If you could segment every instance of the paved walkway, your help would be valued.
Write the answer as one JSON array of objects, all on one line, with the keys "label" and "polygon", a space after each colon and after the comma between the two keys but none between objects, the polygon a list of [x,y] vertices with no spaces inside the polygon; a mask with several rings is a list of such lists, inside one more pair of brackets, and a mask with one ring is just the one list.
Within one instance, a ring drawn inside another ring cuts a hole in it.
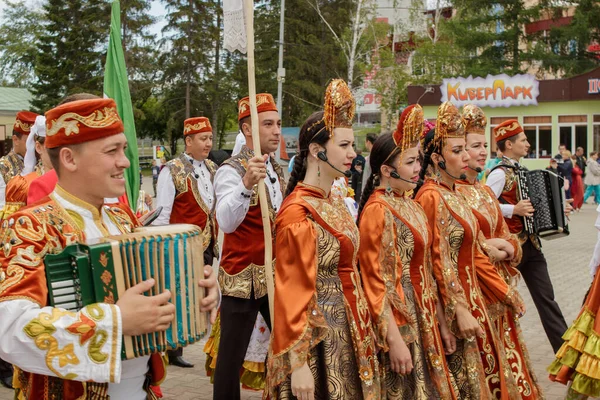
[{"label": "paved walkway", "polygon": [[[549,263],[550,272],[554,285],[557,300],[561,307],[568,323],[573,321],[580,309],[583,297],[591,282],[588,265],[596,240],[597,234],[594,224],[596,218],[595,205],[584,205],[583,210],[571,217],[571,236],[556,240],[543,242],[543,249]],[[527,305],[527,313],[521,321],[524,334],[534,368],[548,400],[564,399],[565,387],[549,381],[545,369],[553,359],[553,352],[543,330],[527,288],[521,283],[520,288]],[[205,359],[201,343],[185,349],[185,357],[196,366],[192,369],[183,369],[175,367],[168,367],[168,376],[162,387],[166,399],[180,400],[195,399],[212,399],[212,386],[204,371]],[[242,399],[261,399],[261,393],[243,391]],[[0,400],[12,400],[12,392],[0,387]]]}]

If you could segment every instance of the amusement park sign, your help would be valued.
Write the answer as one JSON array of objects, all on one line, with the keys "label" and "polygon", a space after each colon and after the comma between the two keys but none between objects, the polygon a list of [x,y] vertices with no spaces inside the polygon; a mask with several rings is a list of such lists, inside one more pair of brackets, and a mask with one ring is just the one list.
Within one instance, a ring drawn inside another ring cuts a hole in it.
[{"label": "amusement park sign", "polygon": [[478,77],[458,78],[444,79],[440,88],[442,95],[442,102],[446,101],[450,101],[457,106],[461,106],[467,104],[474,104],[481,107],[505,107],[529,105],[537,105],[537,98],[539,94],[539,82],[531,75],[517,75],[510,77],[504,73],[500,75],[489,75],[485,78]]}]

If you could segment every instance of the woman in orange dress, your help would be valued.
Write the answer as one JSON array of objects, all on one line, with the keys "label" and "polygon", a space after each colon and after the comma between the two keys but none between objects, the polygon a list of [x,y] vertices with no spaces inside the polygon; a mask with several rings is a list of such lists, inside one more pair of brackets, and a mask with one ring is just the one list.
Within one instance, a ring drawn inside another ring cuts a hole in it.
[{"label": "woman in orange dress", "polygon": [[[456,340],[447,327],[443,313],[439,316],[436,309],[438,303],[437,288],[432,274],[429,244],[431,237],[424,211],[412,198],[412,192],[418,181],[420,168],[418,144],[423,128],[423,111],[419,105],[412,105],[403,110],[395,133],[381,135],[373,145],[369,159],[372,172],[363,191],[359,225],[361,240],[359,257],[362,280],[373,318],[377,341],[381,351],[381,369],[385,372],[384,399],[458,399],[458,392],[452,383],[445,357],[444,341],[450,354],[456,345]],[[438,317],[442,322],[438,327]]]},{"label": "woman in orange dress", "polygon": [[325,112],[314,113],[304,124],[299,135],[300,150],[296,158],[285,198],[276,220],[275,310],[268,362],[265,398],[288,399],[294,396],[300,399],[381,399],[381,394],[377,350],[367,302],[361,286],[357,263],[359,240],[358,228],[341,198],[330,193],[333,181],[350,169],[355,153],[353,149],[354,137],[352,126],[355,104],[351,92],[343,80],[334,80],[328,85],[325,101]]},{"label": "woman in orange dress", "polygon": [[[565,400],[581,400],[600,397],[600,318],[597,317],[600,312],[600,275],[598,271],[600,264],[600,239],[596,244],[593,257],[590,263],[591,271],[594,277],[591,287],[585,298],[582,308],[577,318],[571,325],[563,336],[564,343],[556,354],[556,359],[548,368],[551,380],[569,386]],[[600,207],[597,207],[598,215],[595,225],[600,231]]]},{"label": "woman in orange dress", "polygon": [[[492,326],[479,285],[477,268],[490,262],[481,250],[480,233],[478,223],[463,197],[454,190],[455,180],[462,179],[468,164],[469,156],[465,149],[464,127],[458,110],[451,102],[445,102],[439,107],[435,129],[427,133],[423,144],[424,155],[421,177],[428,173],[427,180],[417,193],[416,200],[424,209],[433,238],[431,246],[433,270],[438,286],[448,325],[457,338],[457,350],[449,358],[450,371],[459,387],[461,398],[494,399],[518,399],[520,395],[503,352],[503,348]],[[489,255],[497,259],[506,258],[507,252],[485,243]]]},{"label": "woman in orange dress", "polygon": [[[488,154],[485,132],[486,118],[481,108],[473,105],[465,105],[462,115],[466,133],[466,145],[470,158],[466,172],[466,179],[456,182],[456,190],[463,195],[479,223],[480,228],[485,238],[494,242],[495,237],[506,240],[514,250],[514,256],[511,260],[497,261],[493,263],[495,270],[487,270],[487,263],[477,270],[480,285],[491,323],[503,345],[504,350],[522,399],[538,399],[544,397],[533,371],[518,319],[525,311],[516,287],[520,274],[516,268],[522,256],[521,245],[516,235],[510,234],[496,198],[489,187],[480,183],[477,179],[478,174],[485,166]],[[517,305],[516,310],[512,305]]]}]

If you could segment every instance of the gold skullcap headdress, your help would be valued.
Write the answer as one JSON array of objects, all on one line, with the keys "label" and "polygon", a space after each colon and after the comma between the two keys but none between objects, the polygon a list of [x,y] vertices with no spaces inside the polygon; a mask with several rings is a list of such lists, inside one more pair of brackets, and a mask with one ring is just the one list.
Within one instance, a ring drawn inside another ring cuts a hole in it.
[{"label": "gold skullcap headdress", "polygon": [[438,108],[434,139],[431,143],[440,149],[444,146],[446,139],[451,138],[464,138],[465,134],[464,123],[460,114],[457,108],[453,103],[446,101]]},{"label": "gold skullcap headdress", "polygon": [[474,104],[468,104],[463,107],[463,111],[462,116],[464,122],[466,134],[471,133],[480,134],[484,134],[487,123],[486,117],[482,109]]},{"label": "gold skullcap headdress", "polygon": [[328,131],[331,139],[333,132],[335,128],[351,128],[355,113],[355,99],[349,87],[343,79],[334,79],[329,84],[326,90],[324,106],[324,117],[325,127]]}]

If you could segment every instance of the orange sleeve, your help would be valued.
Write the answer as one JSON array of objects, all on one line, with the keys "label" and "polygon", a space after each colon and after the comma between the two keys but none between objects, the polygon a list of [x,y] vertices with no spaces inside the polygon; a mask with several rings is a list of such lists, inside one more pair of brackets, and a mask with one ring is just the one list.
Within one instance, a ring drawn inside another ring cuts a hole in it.
[{"label": "orange sleeve", "polygon": [[457,223],[452,216],[450,212],[440,198],[438,193],[433,190],[426,190],[418,196],[417,201],[422,207],[427,217],[429,226],[432,233],[432,243],[431,247],[432,267],[445,313],[447,325],[450,327],[455,318],[456,306],[459,304],[470,310],[464,289],[459,278],[457,261],[452,258],[450,252],[450,244],[446,238],[450,237],[450,233],[451,225]]},{"label": "orange sleeve", "polygon": [[480,232],[474,259],[476,268],[475,268],[480,288],[484,296],[489,303],[495,303],[500,302],[517,311],[522,306],[523,302],[517,290],[509,286],[499,274],[495,266],[491,264],[489,257],[485,254],[480,245],[485,238]]},{"label": "orange sleeve", "polygon": [[363,287],[375,323],[377,344],[385,351],[389,351],[387,340],[389,315],[390,309],[405,341],[414,342],[414,323],[406,305],[401,279],[402,264],[396,248],[396,232],[392,213],[384,205],[377,203],[372,203],[363,210],[360,226],[360,245],[359,258]]},{"label": "orange sleeve", "polygon": [[276,238],[276,254],[274,314],[271,348],[268,364],[268,387],[275,387],[285,380],[292,372],[306,362],[311,348],[317,345],[327,335],[327,324],[317,304],[316,284],[318,263],[317,245],[318,239],[315,222],[307,217],[303,207],[296,205],[290,205],[278,216]]},{"label": "orange sleeve", "polygon": [[498,220],[496,231],[496,237],[506,240],[514,247],[514,255],[513,259],[504,263],[504,264],[514,270],[509,271],[512,276],[520,274],[515,268],[520,264],[522,257],[522,249],[521,244],[516,234],[511,233],[505,220],[502,215],[499,203],[496,198],[492,190],[488,186],[484,186],[491,196],[495,201],[495,205],[497,209]]}]

